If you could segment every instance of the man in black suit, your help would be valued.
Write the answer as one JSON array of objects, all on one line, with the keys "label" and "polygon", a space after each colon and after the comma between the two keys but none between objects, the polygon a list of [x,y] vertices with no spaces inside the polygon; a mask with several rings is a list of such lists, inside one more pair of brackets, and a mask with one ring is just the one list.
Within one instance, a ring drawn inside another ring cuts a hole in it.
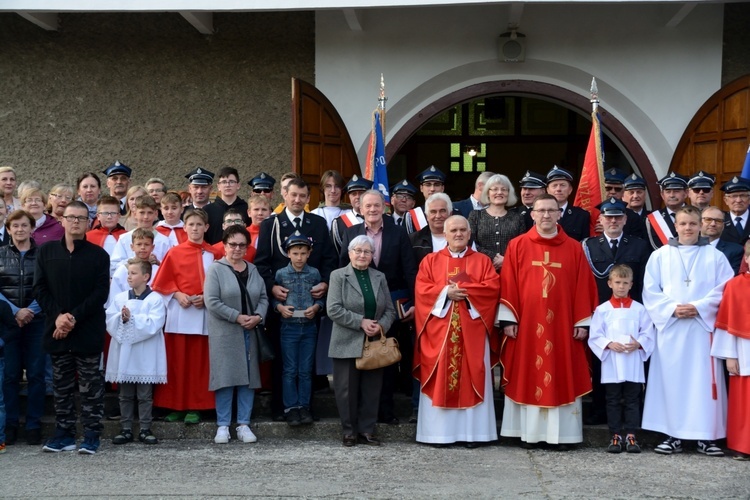
[{"label": "man in black suit", "polygon": [[[400,343],[409,337],[408,322],[413,320],[414,309],[413,302],[417,268],[409,239],[404,228],[396,225],[392,218],[384,216],[385,202],[381,192],[371,189],[362,194],[360,201],[361,212],[364,217],[364,223],[348,228],[343,236],[341,251],[339,258],[339,267],[349,264],[348,244],[354,237],[365,234],[374,240],[376,246],[370,266],[384,273],[391,294],[395,297],[403,295],[411,304],[403,315],[399,314],[401,321],[395,323],[387,333],[387,336],[398,338]],[[390,424],[398,424],[399,420],[394,413],[393,393],[398,369],[398,364],[385,368],[379,410],[379,422]],[[402,369],[411,373],[411,360],[402,358]]]},{"label": "man in black suit", "polygon": [[623,194],[622,201],[626,203],[628,209],[636,213],[641,219],[645,223],[646,218],[650,211],[646,209],[646,183],[644,179],[634,173],[624,179],[623,186]]},{"label": "man in black suit", "polygon": [[724,229],[724,221],[725,213],[717,207],[710,206],[701,211],[701,236],[707,237],[710,244],[723,253],[727,258],[734,271],[735,275],[739,274],[740,267],[744,256],[744,250],[742,246],[736,243],[719,239]]},{"label": "man in black suit", "polygon": [[676,211],[685,205],[685,201],[687,197],[687,186],[688,178],[679,174],[672,172],[658,181],[661,197],[665,205],[665,207],[655,211],[648,215],[646,220],[647,234],[649,242],[654,250],[655,250],[668,243],[670,238],[676,238],[677,234],[674,223]]},{"label": "man in black suit", "polygon": [[533,221],[531,217],[532,206],[537,197],[538,197],[546,192],[547,182],[546,177],[541,174],[527,170],[525,174],[519,182],[520,190],[520,196],[521,204],[517,206],[510,208],[509,211],[515,211],[521,214],[524,218],[527,230],[533,226]]},{"label": "man in black suit", "polygon": [[736,176],[721,186],[721,189],[724,193],[724,200],[730,210],[725,215],[725,226],[721,238],[722,240],[736,243],[742,245],[747,241],[750,236],[750,224],[748,220],[749,213],[748,208],[750,205],[750,179]]},{"label": "man in black suit", "polygon": [[556,198],[561,213],[561,217],[558,222],[567,235],[575,240],[580,241],[589,236],[590,232],[590,214],[584,209],[570,205],[568,200],[573,191],[573,174],[566,170],[555,166],[547,173],[547,192]]},{"label": "man in black suit", "polygon": [[[599,303],[604,303],[612,297],[612,291],[607,284],[609,271],[617,264],[627,264],[633,271],[633,286],[630,292],[631,299],[642,302],[643,279],[647,262],[652,251],[646,241],[624,233],[626,222],[626,206],[623,202],[613,197],[600,205],[603,232],[601,236],[588,238],[583,241],[583,249],[597,284]],[[588,415],[585,419],[585,423],[592,425],[606,422],[606,409],[605,392],[601,382],[601,361],[595,356],[591,356],[592,374],[592,406]]]},{"label": "man in black suit", "polygon": [[[312,251],[307,264],[319,270],[323,282],[312,288],[312,296],[317,299],[322,298],[326,295],[330,273],[336,268],[336,255],[331,244],[325,219],[317,215],[305,212],[304,208],[309,200],[309,188],[302,178],[295,178],[290,180],[283,195],[285,207],[280,213],[272,215],[261,223],[255,264],[266,285],[269,298],[273,297],[282,302],[286,299],[288,290],[274,283],[276,271],[286,266],[290,261],[284,249],[284,242],[297,230],[312,242]],[[283,406],[281,380],[282,363],[278,355],[272,365],[272,396],[271,407],[274,419],[278,421],[283,420]],[[279,317],[275,314],[269,314],[266,319],[266,326],[275,344],[276,353],[280,353],[279,334]]]},{"label": "man in black suit", "polygon": [[495,174],[494,172],[485,171],[478,176],[475,182],[475,187],[474,191],[469,198],[455,202],[453,205],[455,211],[456,211],[461,215],[468,219],[471,211],[485,208],[481,201],[481,197],[482,191],[487,180]]}]

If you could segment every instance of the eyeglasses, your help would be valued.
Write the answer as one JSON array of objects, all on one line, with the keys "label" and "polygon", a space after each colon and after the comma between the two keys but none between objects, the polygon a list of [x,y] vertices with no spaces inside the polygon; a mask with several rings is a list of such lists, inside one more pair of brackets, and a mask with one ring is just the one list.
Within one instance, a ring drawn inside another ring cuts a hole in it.
[{"label": "eyeglasses", "polygon": [[262,193],[267,194],[272,192],[272,189],[270,188],[254,188],[253,191],[255,193],[260,194]]},{"label": "eyeglasses", "polygon": [[724,220],[723,218],[717,218],[703,217],[701,220],[707,224],[715,223],[718,224],[723,224]]},{"label": "eyeglasses", "polygon": [[238,219],[228,219],[224,220],[224,224],[229,225],[237,225],[244,224],[244,220],[240,218]]},{"label": "eyeglasses", "polygon": [[226,179],[218,182],[218,185],[225,186],[229,185],[230,186],[238,184],[238,181],[230,179]]},{"label": "eyeglasses", "polygon": [[531,211],[533,211],[539,213],[543,215],[551,215],[555,213],[560,213],[560,209],[535,209]]},{"label": "eyeglasses", "polygon": [[72,196],[59,194],[55,193],[50,193],[50,196],[52,196],[58,199],[62,199],[69,202],[73,200]]},{"label": "eyeglasses", "polygon": [[43,200],[40,198],[28,198],[24,201],[27,203],[34,204],[39,204],[43,203]]},{"label": "eyeglasses", "polygon": [[427,188],[435,188],[444,186],[444,183],[442,182],[425,182],[421,185]]},{"label": "eyeglasses", "polygon": [[691,190],[695,193],[700,193],[707,194],[711,192],[712,188],[691,188]]},{"label": "eyeglasses", "polygon": [[498,186],[494,186],[490,188],[489,187],[488,192],[496,193],[497,192],[504,193],[508,193],[509,191],[508,187],[503,186],[497,187]]},{"label": "eyeglasses", "polygon": [[735,194],[727,194],[725,195],[727,199],[734,200],[746,200],[750,198],[750,194],[746,193],[737,193]]},{"label": "eyeglasses", "polygon": [[97,212],[97,214],[102,216],[106,218],[113,217],[119,215],[119,212]]},{"label": "eyeglasses", "polygon": [[149,194],[153,194],[157,193],[164,192],[164,188],[151,188],[147,190]]},{"label": "eyeglasses", "polygon": [[353,249],[352,252],[356,255],[363,255],[367,256],[372,254],[373,253],[371,250],[361,249]]},{"label": "eyeglasses", "polygon": [[240,249],[245,248],[249,245],[246,243],[239,243],[229,242],[224,246],[226,246],[233,249]]},{"label": "eyeglasses", "polygon": [[605,190],[608,191],[620,192],[623,191],[623,187],[621,186],[606,186],[605,184]]},{"label": "eyeglasses", "polygon": [[392,198],[402,201],[404,201],[408,200],[413,199],[410,195],[404,194],[396,194],[392,196],[394,197]]},{"label": "eyeglasses", "polygon": [[75,216],[69,215],[67,216],[62,216],[65,220],[72,223],[74,222],[83,223],[89,220],[87,216]]}]

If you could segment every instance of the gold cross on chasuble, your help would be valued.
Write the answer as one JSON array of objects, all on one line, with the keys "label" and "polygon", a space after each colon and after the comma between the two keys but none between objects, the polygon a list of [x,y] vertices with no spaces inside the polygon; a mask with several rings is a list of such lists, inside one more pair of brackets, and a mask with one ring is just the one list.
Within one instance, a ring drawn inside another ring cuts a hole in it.
[{"label": "gold cross on chasuble", "polygon": [[556,284],[556,278],[548,268],[561,268],[562,264],[558,262],[550,262],[549,257],[549,251],[544,251],[544,261],[532,261],[532,266],[542,267],[543,271],[542,288],[542,298],[547,298],[549,290]]}]

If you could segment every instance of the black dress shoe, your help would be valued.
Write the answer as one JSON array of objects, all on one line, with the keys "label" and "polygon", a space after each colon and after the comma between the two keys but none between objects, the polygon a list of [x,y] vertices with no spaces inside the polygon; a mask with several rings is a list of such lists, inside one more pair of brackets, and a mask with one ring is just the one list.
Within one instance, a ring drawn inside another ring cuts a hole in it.
[{"label": "black dress shoe", "polygon": [[360,433],[358,436],[358,442],[362,444],[373,446],[380,446],[381,442],[378,438],[371,434],[367,433]]},{"label": "black dress shoe", "polygon": [[465,442],[464,446],[468,449],[474,449],[479,447],[483,444],[479,442]]},{"label": "black dress shoe", "polygon": [[418,409],[414,409],[408,421],[410,423],[417,423],[418,421]]},{"label": "black dress shoe", "polygon": [[531,443],[521,441],[521,448],[529,450],[534,449],[537,447],[536,443]]},{"label": "black dress shoe", "polygon": [[447,443],[431,443],[430,446],[437,449],[442,449],[449,448],[451,444]]},{"label": "black dress shoe", "polygon": [[351,435],[347,435],[343,436],[343,446],[348,447],[352,447],[356,445],[357,443],[357,439],[355,436]]}]

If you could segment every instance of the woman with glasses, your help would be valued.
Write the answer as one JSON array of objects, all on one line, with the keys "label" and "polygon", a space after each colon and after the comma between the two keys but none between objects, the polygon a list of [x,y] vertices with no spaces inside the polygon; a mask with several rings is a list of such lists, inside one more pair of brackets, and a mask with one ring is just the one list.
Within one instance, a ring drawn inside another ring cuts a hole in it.
[{"label": "woman with glasses", "polygon": [[362,357],[363,344],[367,337],[377,337],[389,330],[396,318],[396,314],[384,274],[370,267],[374,249],[374,242],[369,236],[362,235],[354,237],[348,246],[350,264],[345,267],[331,272],[327,300],[327,311],[333,326],[328,355],[333,359],[333,381],[336,400],[343,430],[343,446],[353,447],[358,443],[379,446],[381,441],[374,435],[378,409],[384,369],[366,370],[357,370],[355,363],[356,358]]},{"label": "woman with glasses", "polygon": [[324,198],[319,207],[310,212],[325,218],[329,230],[330,232],[333,221],[347,210],[348,206],[342,207],[341,202],[344,184],[344,179],[338,171],[332,170],[328,170],[322,174],[320,182],[320,191],[324,194]]},{"label": "woman with glasses", "polygon": [[243,225],[235,224],[227,227],[223,234],[224,258],[213,263],[207,271],[204,289],[204,301],[208,312],[209,354],[209,390],[214,391],[217,416],[217,431],[214,441],[219,444],[227,443],[230,439],[229,427],[231,423],[232,403],[235,391],[237,395],[236,431],[237,439],[245,443],[255,442],[257,438],[249,427],[255,390],[261,386],[257,340],[254,330],[264,319],[268,306],[265,283],[254,265],[243,259],[251,238]]},{"label": "woman with glasses", "polygon": [[47,198],[44,192],[39,189],[33,188],[23,190],[21,194],[21,205],[24,210],[34,217],[35,223],[32,233],[32,238],[38,247],[49,241],[58,241],[64,236],[64,230],[60,222],[52,216],[45,214],[45,209]]},{"label": "woman with glasses", "polygon": [[506,175],[496,174],[487,180],[481,194],[481,203],[485,205],[485,209],[472,211],[468,218],[472,234],[478,251],[490,257],[497,272],[499,273],[503,264],[505,251],[510,240],[526,231],[525,223],[522,215],[515,211],[509,211],[506,207],[515,205],[517,199],[514,188]]},{"label": "woman with glasses", "polygon": [[54,217],[57,221],[61,222],[65,208],[73,199],[74,192],[72,187],[64,184],[56,184],[50,191],[47,206],[47,213]]}]

